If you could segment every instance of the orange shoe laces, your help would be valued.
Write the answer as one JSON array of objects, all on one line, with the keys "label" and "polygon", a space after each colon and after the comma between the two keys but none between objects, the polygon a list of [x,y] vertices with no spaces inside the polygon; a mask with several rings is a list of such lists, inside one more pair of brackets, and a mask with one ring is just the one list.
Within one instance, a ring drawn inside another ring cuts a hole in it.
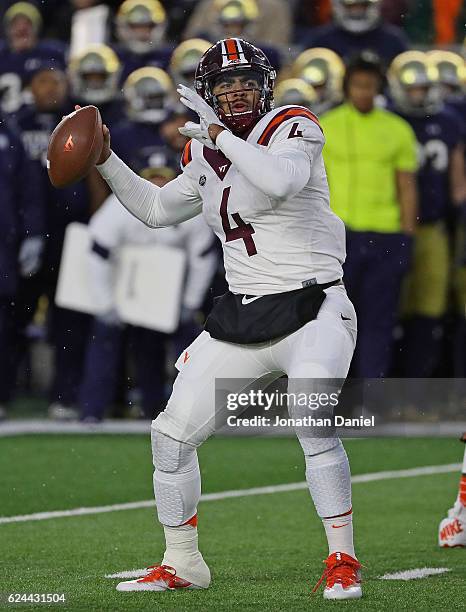
[{"label": "orange shoe laces", "polygon": [[182,587],[190,586],[188,585],[192,584],[176,575],[176,571],[174,567],[163,565],[153,565],[146,568],[149,570],[148,574],[139,580],[139,582],[151,582],[159,580],[164,580],[169,588]]},{"label": "orange shoe laces", "polygon": [[353,586],[357,580],[357,572],[362,566],[359,562],[343,552],[339,561],[334,553],[323,562],[327,567],[324,571],[321,577],[311,592],[315,593],[319,588],[323,581],[326,579],[326,587],[331,588],[338,582],[345,588]]}]

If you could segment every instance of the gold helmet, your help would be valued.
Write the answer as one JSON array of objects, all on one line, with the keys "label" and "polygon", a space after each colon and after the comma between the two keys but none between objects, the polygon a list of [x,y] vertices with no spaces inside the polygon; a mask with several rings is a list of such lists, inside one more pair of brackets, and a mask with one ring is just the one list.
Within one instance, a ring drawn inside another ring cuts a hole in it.
[{"label": "gold helmet", "polygon": [[121,70],[121,64],[115,52],[109,47],[103,44],[91,44],[69,61],[69,76],[73,95],[79,100],[91,104],[100,104],[108,102],[117,96],[118,88],[118,82]]},{"label": "gold helmet", "polygon": [[311,85],[302,79],[296,78],[291,78],[280,81],[276,86],[274,90],[274,95],[275,107],[290,105],[296,105],[303,106],[312,110],[318,101],[317,93]]},{"label": "gold helmet", "polygon": [[172,54],[169,67],[170,73],[175,83],[181,83],[189,87],[193,87],[195,72],[201,58],[207,49],[211,47],[212,44],[202,39],[195,38],[186,40],[176,47]]},{"label": "gold helmet", "polygon": [[128,117],[135,121],[146,123],[158,124],[164,121],[167,117],[174,103],[174,89],[172,81],[168,74],[164,70],[154,67],[143,67],[132,72],[128,77],[123,86],[123,94],[126,102],[126,106]]},{"label": "gold helmet", "polygon": [[13,3],[5,13],[3,20],[5,29],[18,16],[26,17],[31,23],[36,33],[38,33],[42,25],[42,17],[38,8],[33,3],[22,1]]},{"label": "gold helmet", "polygon": [[438,73],[438,81],[440,85],[440,94],[443,100],[449,100],[460,99],[464,96],[466,85],[466,65],[465,61],[461,55],[450,51],[440,50],[433,50],[426,53],[429,59],[437,69]]},{"label": "gold helmet", "polygon": [[342,101],[343,97],[343,91],[342,87],[345,70],[344,64],[342,60],[336,53],[329,49],[316,47],[303,51],[296,59],[292,65],[291,70],[292,77],[297,78],[301,78],[313,87],[317,95],[317,100],[313,107],[313,111],[320,115]]},{"label": "gold helmet", "polygon": [[387,77],[391,95],[396,106],[401,112],[411,115],[423,116],[437,112],[441,105],[438,84],[438,70],[429,57],[427,53],[419,51],[407,51],[398,55],[392,62],[387,73]]},{"label": "gold helmet", "polygon": [[167,24],[167,16],[164,8],[159,0],[125,0],[121,5],[116,16],[117,34],[119,39],[126,48],[137,54],[143,54],[148,52],[160,45],[163,40]]},{"label": "gold helmet", "polygon": [[219,34],[220,38],[237,37],[248,37],[251,24],[259,18],[259,10],[255,0],[216,0],[215,7],[218,12],[218,18]]}]

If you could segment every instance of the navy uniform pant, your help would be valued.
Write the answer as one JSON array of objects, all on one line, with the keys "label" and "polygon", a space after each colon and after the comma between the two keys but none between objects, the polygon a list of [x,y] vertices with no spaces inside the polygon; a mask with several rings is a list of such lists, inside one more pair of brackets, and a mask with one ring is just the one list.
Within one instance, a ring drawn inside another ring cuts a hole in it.
[{"label": "navy uniform pant", "polygon": [[411,239],[403,234],[394,233],[356,232],[347,230],[347,255],[344,267],[344,280],[348,295],[355,307],[358,318],[358,338],[352,368],[352,376],[364,378],[374,378],[387,376],[390,368],[393,346],[393,330],[398,316],[401,284],[409,266],[411,250]]}]

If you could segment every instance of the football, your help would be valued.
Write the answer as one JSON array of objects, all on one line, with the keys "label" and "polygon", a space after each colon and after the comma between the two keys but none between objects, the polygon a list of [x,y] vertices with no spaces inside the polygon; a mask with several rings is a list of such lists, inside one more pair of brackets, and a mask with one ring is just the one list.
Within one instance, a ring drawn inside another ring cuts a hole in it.
[{"label": "football", "polygon": [[78,181],[87,175],[98,159],[101,153],[103,144],[102,119],[97,107],[90,105],[74,111],[65,117],[57,126],[51,135],[47,153],[47,167],[50,180],[53,186],[59,188],[65,187]]}]

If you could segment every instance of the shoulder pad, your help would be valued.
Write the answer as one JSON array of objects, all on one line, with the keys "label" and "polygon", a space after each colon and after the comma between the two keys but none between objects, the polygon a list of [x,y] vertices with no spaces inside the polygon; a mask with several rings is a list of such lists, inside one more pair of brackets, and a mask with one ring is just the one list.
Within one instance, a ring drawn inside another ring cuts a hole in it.
[{"label": "shoulder pad", "polygon": [[287,106],[277,111],[267,124],[257,142],[261,145],[266,146],[268,145],[272,137],[279,127],[288,120],[303,117],[312,121],[322,130],[318,120],[317,116],[308,109],[304,107],[296,106]]}]

